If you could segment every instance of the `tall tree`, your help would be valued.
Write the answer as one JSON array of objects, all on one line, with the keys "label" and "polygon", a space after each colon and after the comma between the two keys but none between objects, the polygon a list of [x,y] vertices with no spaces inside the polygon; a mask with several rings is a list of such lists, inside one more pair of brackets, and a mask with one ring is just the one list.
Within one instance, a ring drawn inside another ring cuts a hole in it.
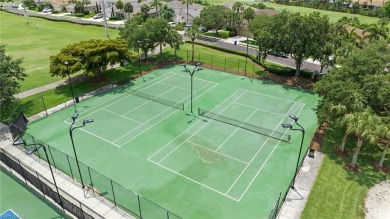
[{"label": "tall tree", "polygon": [[128,13],[128,19],[130,19],[130,14],[133,13],[133,6],[130,2],[126,2],[124,6],[124,12]]},{"label": "tall tree", "polygon": [[161,17],[168,21],[171,21],[174,16],[175,13],[173,9],[171,8],[166,4],[164,5],[160,8],[160,9],[159,13]]},{"label": "tall tree", "polygon": [[176,61],[177,54],[177,50],[179,50],[181,45],[183,44],[182,36],[176,31],[172,30],[173,31],[169,31],[167,38],[167,43],[174,49],[175,59]]},{"label": "tall tree", "polygon": [[146,4],[144,4],[140,7],[142,8],[140,9],[143,16],[144,21],[146,21],[149,16],[150,7]]},{"label": "tall tree", "polygon": [[354,151],[352,159],[350,163],[350,167],[353,168],[355,167],[357,160],[359,154],[364,141],[367,141],[371,143],[377,143],[379,139],[380,135],[378,132],[378,124],[382,124],[381,122],[381,118],[375,114],[368,110],[367,111],[347,114],[344,119],[347,126],[347,132],[353,134],[357,137],[357,142]]},{"label": "tall tree", "polygon": [[240,12],[244,11],[244,7],[243,3],[239,2],[235,2],[232,7],[232,10],[239,14],[240,14]]},{"label": "tall tree", "polygon": [[265,61],[267,56],[268,52],[274,49],[277,43],[277,39],[278,35],[275,35],[272,25],[273,25],[273,19],[269,16],[266,14],[262,14],[258,16],[255,16],[253,20],[249,23],[249,29],[254,35],[254,39],[256,40],[256,44],[258,47],[258,57],[259,61]]},{"label": "tall tree", "polygon": [[124,7],[124,5],[122,1],[120,0],[118,0],[115,5],[118,10],[122,11]]},{"label": "tall tree", "polygon": [[376,41],[384,39],[384,40],[387,39],[389,33],[389,29],[387,26],[387,24],[383,24],[380,26],[377,24],[372,24],[366,28],[363,32],[364,36],[364,39],[366,39],[370,41]]},{"label": "tall tree", "polygon": [[[60,76],[65,77],[69,74],[72,74],[83,69],[86,75],[95,77],[99,80],[102,80],[101,74],[104,68],[108,65],[113,65],[122,61],[125,60],[129,62],[135,58],[134,54],[129,52],[125,41],[121,39],[112,39],[108,40],[94,40],[82,41],[78,43],[71,44],[62,49],[60,53],[50,57],[50,72],[52,76]],[[65,61],[71,62],[70,69],[65,65]]]},{"label": "tall tree", "polygon": [[144,24],[145,29],[148,30],[153,30],[150,34],[148,40],[159,44],[160,50],[160,61],[162,62],[162,45],[168,41],[168,37],[170,32],[173,31],[170,25],[162,18],[151,18],[153,19],[148,19]]},{"label": "tall tree", "polygon": [[159,10],[159,8],[163,5],[160,0],[152,0],[152,2],[150,4],[151,7],[155,7],[156,16],[160,17]]},{"label": "tall tree", "polygon": [[186,34],[188,38],[190,38],[192,45],[192,54],[191,59],[193,63],[194,60],[194,51],[195,39],[198,38],[198,37],[200,33],[198,26],[195,24],[193,24],[188,30],[187,28]]},{"label": "tall tree", "polygon": [[225,20],[227,13],[228,15],[229,10],[227,7],[220,5],[213,5],[205,8],[200,12],[200,24],[205,27],[209,29],[215,29],[217,35],[219,35],[218,30],[219,29],[221,29],[224,25],[226,20]]},{"label": "tall tree", "polygon": [[187,8],[186,13],[186,24],[188,24],[188,19],[189,11],[188,13],[189,9],[189,5],[192,5],[194,2],[194,0],[181,0],[183,4],[186,4],[186,10]]},{"label": "tall tree", "polygon": [[390,116],[388,116],[383,119],[384,121],[384,126],[383,124],[384,130],[383,128],[382,136],[381,136],[384,142],[384,146],[383,150],[382,155],[378,164],[378,166],[383,167],[383,163],[384,163],[387,152],[390,146]]},{"label": "tall tree", "polygon": [[[20,81],[23,81],[27,74],[25,74],[25,69],[21,66],[23,62],[23,59],[15,59],[10,55],[6,54],[6,47],[4,44],[0,44],[0,105],[1,109],[0,110],[0,114],[2,115],[12,107],[12,103],[16,100],[13,95],[19,91],[20,87]],[[3,118],[0,119],[3,121]]]}]

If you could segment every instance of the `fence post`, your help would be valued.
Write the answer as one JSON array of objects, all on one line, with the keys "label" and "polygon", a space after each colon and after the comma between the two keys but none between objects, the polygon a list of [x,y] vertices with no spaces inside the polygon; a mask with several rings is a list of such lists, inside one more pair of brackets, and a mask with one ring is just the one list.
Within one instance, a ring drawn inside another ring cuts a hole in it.
[{"label": "fence post", "polygon": [[40,178],[39,179],[39,175],[37,171],[35,171],[39,182],[40,188],[41,186],[41,191],[44,197],[46,198],[45,195],[45,193],[44,193]]},{"label": "fence post", "polygon": [[115,207],[117,205],[115,197],[115,193],[114,192],[112,180],[110,180],[111,184],[112,191],[114,200]]},{"label": "fence post", "polygon": [[54,167],[57,168],[53,157],[52,155],[51,148],[50,150],[51,146],[49,144],[48,146],[49,152],[53,162]]},{"label": "fence post", "polygon": [[201,62],[200,57],[200,51],[198,54],[198,62],[200,63]]},{"label": "fence post", "polygon": [[93,182],[91,177],[90,170],[89,166],[87,166],[90,179],[91,183],[91,185],[93,193],[94,193],[93,184]]},{"label": "fence post", "polygon": [[[137,195],[139,208],[140,218],[142,219],[142,214],[141,209],[140,198],[138,194]],[[188,51],[188,50],[187,49],[187,51]]]},{"label": "fence post", "polygon": [[225,71],[226,65],[226,55],[225,57],[224,67],[224,71]]},{"label": "fence post", "polygon": [[188,51],[190,50],[187,50],[187,60],[186,58],[187,62],[188,64]]},{"label": "fence post", "polygon": [[9,164],[7,158],[8,157],[5,153],[3,148],[1,148],[1,150],[5,159],[6,164],[8,167],[11,173],[12,173],[12,169]]},{"label": "fence post", "polygon": [[252,64],[253,68],[252,69],[252,78],[254,78],[255,72],[254,68],[255,70],[255,62],[252,61],[253,66]]},{"label": "fence post", "polygon": [[72,170],[69,159],[69,157],[70,156],[66,155],[68,163],[69,168],[71,173],[72,178],[74,181],[74,178]]},{"label": "fence post", "polygon": [[169,212],[167,210],[167,219],[169,219]]},{"label": "fence post", "polygon": [[18,158],[18,163],[21,170],[21,172],[26,184],[27,184],[26,176],[25,175],[22,167],[19,159]]},{"label": "fence post", "polygon": [[211,55],[211,69],[213,69],[213,55]]},{"label": "fence post", "polygon": [[239,74],[240,65],[240,59],[238,59],[238,76],[240,73]]},{"label": "fence post", "polygon": [[47,110],[43,96],[41,97],[43,104],[46,114],[47,117],[48,115],[48,114]]}]

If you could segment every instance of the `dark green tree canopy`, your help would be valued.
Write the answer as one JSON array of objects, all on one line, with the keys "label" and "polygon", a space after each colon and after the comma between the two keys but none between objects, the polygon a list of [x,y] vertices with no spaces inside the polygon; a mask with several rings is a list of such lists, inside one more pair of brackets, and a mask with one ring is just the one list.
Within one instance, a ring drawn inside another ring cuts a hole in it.
[{"label": "dark green tree canopy", "polygon": [[13,59],[12,56],[6,54],[6,47],[4,44],[0,44],[0,105],[2,110],[4,110],[11,106],[12,102],[16,99],[12,96],[19,91],[20,86],[19,82],[24,80],[27,75],[25,73],[25,69],[21,66],[23,62],[23,59]]},{"label": "dark green tree canopy", "polygon": [[[125,60],[129,62],[136,57],[131,53],[130,53],[127,47],[126,42],[121,39],[110,39],[108,40],[97,40],[81,41],[81,42],[69,45],[62,49],[59,54],[50,57],[50,72],[52,76],[60,76],[64,77],[68,74],[72,74],[81,70],[84,70],[85,74],[96,77],[100,80],[100,74],[103,68],[108,65],[113,65]],[[68,66],[64,63],[68,61]]]},{"label": "dark green tree canopy", "polygon": [[226,18],[230,10],[226,7],[221,5],[213,5],[205,8],[200,12],[200,21],[201,25],[209,29],[215,29],[218,36],[218,29],[222,29],[226,22]]}]

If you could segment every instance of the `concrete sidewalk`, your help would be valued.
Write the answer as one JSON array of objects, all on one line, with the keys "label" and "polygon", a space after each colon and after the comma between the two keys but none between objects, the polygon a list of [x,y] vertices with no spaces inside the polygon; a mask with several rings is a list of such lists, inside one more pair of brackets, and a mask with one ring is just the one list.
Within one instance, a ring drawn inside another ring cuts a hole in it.
[{"label": "concrete sidewalk", "polygon": [[[53,169],[54,174],[58,187],[60,191],[60,195],[64,197],[70,196],[83,204],[94,211],[92,212],[87,209],[83,209],[87,213],[91,213],[96,218],[101,218],[130,219],[134,219],[134,217],[126,213],[104,198],[86,189],[82,189],[80,184],[72,180],[71,178],[60,171],[55,169]],[[17,158],[23,163],[27,164],[45,178],[45,181],[48,181],[54,184],[52,178],[51,173],[47,164],[38,158],[34,156],[28,156],[17,147],[12,145],[12,141],[9,133],[7,134],[2,134],[0,137],[0,148]]]},{"label": "concrete sidewalk", "polygon": [[282,219],[299,219],[306,204],[309,195],[322,163],[324,156],[325,155],[320,152],[315,151],[315,158],[306,157],[306,158],[298,174],[295,182],[294,189],[290,189],[285,201],[281,209],[277,218]]}]

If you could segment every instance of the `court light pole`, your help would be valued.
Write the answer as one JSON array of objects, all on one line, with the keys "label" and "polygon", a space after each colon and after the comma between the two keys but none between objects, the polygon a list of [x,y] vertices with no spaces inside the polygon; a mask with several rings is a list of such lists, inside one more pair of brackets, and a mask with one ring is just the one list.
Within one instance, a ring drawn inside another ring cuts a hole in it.
[{"label": "court light pole", "polygon": [[287,128],[291,130],[297,131],[301,131],[302,133],[301,143],[299,152],[297,162],[295,171],[294,178],[292,182],[291,188],[294,189],[294,186],[296,178],[298,172],[299,162],[303,145],[304,138],[305,134],[305,130],[304,129],[298,122],[298,117],[291,115],[288,116],[293,120],[294,120],[295,124],[297,124],[300,128],[301,129],[297,129],[293,128],[292,124],[282,124],[283,129],[284,128]]},{"label": "court light pole", "polygon": [[70,77],[69,66],[70,63],[67,61],[65,61],[64,64],[66,65],[67,69],[67,74],[70,87],[72,97],[73,105],[74,103],[75,113],[77,113],[76,103],[74,94],[73,89],[73,88]]},{"label": "court light pole", "polygon": [[191,72],[190,68],[189,70],[185,64],[182,64],[182,65],[184,68],[183,72],[186,72],[190,74],[191,82],[191,87],[190,91],[191,95],[190,102],[191,113],[193,113],[193,76],[196,71],[199,71],[204,69],[200,67],[202,65],[199,63],[197,63]]},{"label": "court light pole", "polygon": [[137,48],[138,54],[138,59],[139,63],[138,61],[139,72],[139,76],[141,76],[142,75],[140,62],[141,60],[140,54],[139,50],[140,50],[141,41],[137,41],[138,43],[138,50]]},{"label": "court light pole", "polygon": [[[58,197],[61,207],[63,207],[63,204],[61,199],[56,181],[54,176],[49,158],[47,151],[44,145],[39,143],[30,144],[26,144],[26,141],[22,139],[19,139],[19,141],[13,142],[13,145],[20,145],[29,146],[34,145],[34,147],[33,147],[26,151],[26,154],[29,155],[30,155],[37,151],[41,148],[43,148],[47,161],[48,162],[50,171],[53,179],[54,185],[56,189]],[[36,146],[37,144],[38,146],[37,148]]]},{"label": "court light pole", "polygon": [[84,127],[87,123],[90,123],[94,121],[95,120],[91,119],[83,120],[83,125],[81,126],[77,126],[73,127],[76,120],[79,115],[80,114],[74,114],[71,118],[73,121],[69,129],[69,132],[73,149],[76,161],[76,162],[78,169],[81,181],[82,186],[83,190],[85,187],[82,176],[80,169],[78,160],[75,148],[73,137],[73,132],[75,129]]}]

